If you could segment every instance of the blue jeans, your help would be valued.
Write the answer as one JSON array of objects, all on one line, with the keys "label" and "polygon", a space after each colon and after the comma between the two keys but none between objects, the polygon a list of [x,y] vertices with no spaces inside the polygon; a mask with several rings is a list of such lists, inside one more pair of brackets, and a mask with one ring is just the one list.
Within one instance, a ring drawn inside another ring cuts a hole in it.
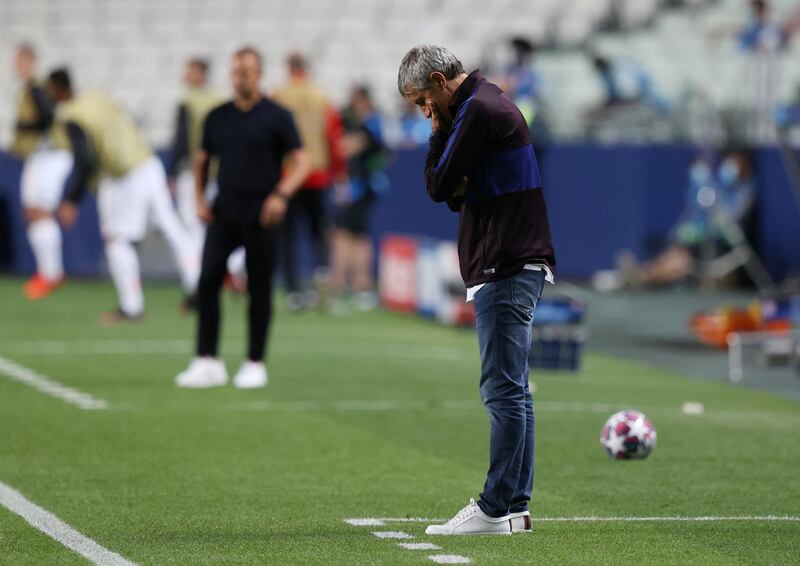
[{"label": "blue jeans", "polygon": [[524,270],[514,276],[486,284],[474,297],[481,362],[480,394],[490,420],[490,463],[486,482],[478,504],[487,515],[494,517],[527,510],[533,485],[534,449],[534,408],[528,382],[528,359],[531,347],[534,310],[543,290],[545,273],[541,271]]}]

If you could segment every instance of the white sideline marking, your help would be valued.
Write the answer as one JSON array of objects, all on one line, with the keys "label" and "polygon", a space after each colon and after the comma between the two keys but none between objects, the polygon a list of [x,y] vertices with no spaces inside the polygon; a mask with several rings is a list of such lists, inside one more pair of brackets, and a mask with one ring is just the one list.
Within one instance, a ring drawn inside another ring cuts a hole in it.
[{"label": "white sideline marking", "polygon": [[191,342],[187,340],[79,340],[72,341],[66,340],[11,340],[1,342],[4,350],[19,354],[54,355],[94,355],[107,354],[111,355],[128,354],[190,354],[192,350]]},{"label": "white sideline marking", "polygon": [[399,518],[352,518],[343,520],[347,523],[358,526],[363,525],[372,525],[374,521],[382,525],[386,523],[413,523],[436,522],[443,523],[450,519],[447,519],[411,518],[407,517],[403,518],[397,517]]},{"label": "white sideline marking", "polygon": [[[220,405],[231,410],[306,412],[332,411],[349,412],[381,412],[426,410],[443,411],[484,411],[483,407],[479,399],[472,400],[334,400],[330,401],[316,400],[229,402]],[[627,408],[628,406],[594,403],[551,401],[536,401],[534,410],[544,413],[589,413],[607,414]],[[741,421],[748,418],[770,420],[777,420],[782,424],[788,421],[800,423],[800,413],[760,411],[706,411],[700,418],[720,419]],[[636,407],[649,415],[685,417],[680,407],[640,407]],[[170,405],[177,410],[186,406],[195,407],[196,403],[181,401]]]},{"label": "white sideline marking", "polygon": [[33,527],[39,530],[69,549],[79,554],[94,564],[100,566],[136,566],[135,563],[129,561],[122,556],[107,549],[74,529],[51,513],[28,500],[21,493],[0,481],[0,504],[20,516]]},{"label": "white sideline marking", "polygon": [[469,558],[459,555],[432,555],[428,556],[429,560],[441,564],[467,564],[471,562]]},{"label": "white sideline marking", "polygon": [[372,534],[380,539],[407,539],[414,538],[413,535],[400,531],[377,531]]},{"label": "white sideline marking", "polygon": [[441,547],[431,543],[425,542],[419,543],[398,543],[399,546],[408,550],[441,550]]},{"label": "white sideline marking", "polygon": [[355,526],[383,526],[385,522],[375,519],[366,518],[364,519],[346,519],[345,522]]},{"label": "white sideline marking", "polygon": [[[800,516],[784,515],[752,515],[718,516],[708,515],[710,516],[634,516],[630,517],[618,516],[585,516],[563,517],[532,517],[533,523],[544,522],[742,522],[746,521],[761,522],[800,522]],[[346,522],[355,525],[359,524],[351,521],[377,521],[382,524],[401,523],[441,523],[447,521],[447,519],[405,517],[389,518],[378,518],[347,519]]]},{"label": "white sideline marking", "polygon": [[733,522],[742,521],[765,522],[800,522],[800,516],[790,516],[786,515],[782,516],[770,515],[759,516],[751,515],[745,515],[741,516],[684,516],[620,517],[593,516],[577,517],[556,517],[532,518],[533,523],[540,522]]},{"label": "white sideline marking", "polygon": [[89,394],[64,385],[35,372],[8,359],[0,356],[0,373],[15,381],[28,385],[41,392],[85,410],[103,410],[108,408],[107,401],[95,398]]},{"label": "white sideline marking", "polygon": [[482,406],[479,401],[397,400],[334,400],[330,401],[314,400],[304,400],[302,401],[267,401],[233,402],[227,403],[226,406],[234,410],[305,412],[331,411],[350,412],[378,412],[428,410],[466,411],[480,409]]},{"label": "white sideline marking", "polygon": [[[143,354],[188,355],[192,353],[193,343],[187,340],[11,340],[0,343],[5,351],[18,354],[55,355],[130,355]],[[342,348],[338,341],[318,342],[322,347],[311,351],[291,343],[281,345],[281,351],[289,354],[300,353],[304,355],[390,358],[448,361],[473,361],[458,348],[421,345],[416,343],[362,349]]]}]

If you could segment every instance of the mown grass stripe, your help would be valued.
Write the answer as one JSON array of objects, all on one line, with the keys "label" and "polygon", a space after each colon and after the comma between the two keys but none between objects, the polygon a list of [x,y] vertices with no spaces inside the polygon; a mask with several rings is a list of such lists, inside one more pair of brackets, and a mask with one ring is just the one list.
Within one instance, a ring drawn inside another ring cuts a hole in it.
[{"label": "mown grass stripe", "polygon": [[48,511],[30,501],[17,491],[3,482],[0,482],[0,505],[20,516],[32,526],[71,550],[79,554],[97,566],[135,566],[135,563],[131,562],[122,556],[105,548],[90,538],[79,532]]}]

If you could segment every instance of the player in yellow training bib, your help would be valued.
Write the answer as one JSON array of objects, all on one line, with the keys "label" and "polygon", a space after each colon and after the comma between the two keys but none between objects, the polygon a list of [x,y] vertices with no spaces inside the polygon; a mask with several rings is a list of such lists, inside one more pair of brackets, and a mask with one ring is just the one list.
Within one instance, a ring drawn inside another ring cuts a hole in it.
[{"label": "player in yellow training bib", "polygon": [[55,120],[65,128],[74,158],[74,169],[57,214],[65,227],[71,227],[78,214],[78,204],[96,177],[98,181],[97,198],[101,229],[110,273],[119,297],[118,309],[103,315],[104,322],[113,323],[141,318],[144,308],[144,299],[141,287],[139,260],[134,244],[145,238],[149,219],[153,222],[165,236],[174,254],[185,294],[193,294],[199,275],[199,254],[179,220],[170,197],[164,168],[142,137],[131,119],[114,100],[104,93],[91,91],[75,95],[67,69],[59,69],[50,74],[47,85],[51,97],[59,103]]},{"label": "player in yellow training bib", "polygon": [[35,78],[36,61],[37,57],[33,46],[21,43],[17,48],[15,58],[15,71],[23,86],[17,95],[16,118],[13,141],[10,150],[15,157],[24,160],[21,182],[21,199],[27,225],[27,236],[32,249],[37,271],[25,284],[23,290],[25,297],[31,300],[42,299],[60,287],[64,279],[61,231],[53,215],[60,201],[65,181],[72,167],[72,158],[63,130],[53,126],[53,102]]}]

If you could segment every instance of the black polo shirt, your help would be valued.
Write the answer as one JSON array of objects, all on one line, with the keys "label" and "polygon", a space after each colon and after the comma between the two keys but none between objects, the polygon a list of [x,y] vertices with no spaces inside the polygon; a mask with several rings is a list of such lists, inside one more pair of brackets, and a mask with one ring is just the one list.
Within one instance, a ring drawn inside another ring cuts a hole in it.
[{"label": "black polo shirt", "polygon": [[214,206],[256,206],[273,191],[280,179],[282,162],[287,153],[302,147],[294,121],[289,111],[266,98],[262,98],[253,108],[245,113],[229,101],[208,113],[204,126],[202,148],[219,161],[218,183],[220,191]]}]

